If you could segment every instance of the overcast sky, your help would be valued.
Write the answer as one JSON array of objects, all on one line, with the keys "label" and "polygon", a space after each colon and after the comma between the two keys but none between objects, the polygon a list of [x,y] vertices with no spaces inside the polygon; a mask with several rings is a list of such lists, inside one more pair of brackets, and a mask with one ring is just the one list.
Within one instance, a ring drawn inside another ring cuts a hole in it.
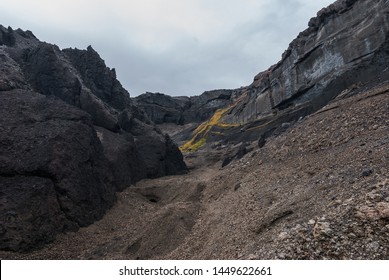
[{"label": "overcast sky", "polygon": [[279,61],[283,52],[300,31],[306,29],[308,21],[322,8],[331,4],[334,0],[165,0],[32,0],[0,0],[0,24],[32,31],[40,40],[55,44],[61,48],[74,47],[85,49],[89,44],[100,54],[109,68],[115,68],[118,78],[131,95],[135,96],[147,91],[164,93],[172,95],[198,95],[207,90],[225,88],[236,88],[250,84],[254,76]]}]

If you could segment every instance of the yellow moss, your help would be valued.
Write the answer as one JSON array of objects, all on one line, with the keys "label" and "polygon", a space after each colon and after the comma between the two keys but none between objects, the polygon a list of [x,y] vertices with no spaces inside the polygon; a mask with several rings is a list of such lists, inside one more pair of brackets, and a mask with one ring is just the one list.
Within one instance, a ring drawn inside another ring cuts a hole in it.
[{"label": "yellow moss", "polygon": [[224,135],[224,133],[216,131],[211,131],[210,133],[214,135],[220,135],[218,136],[223,135]]},{"label": "yellow moss", "polygon": [[206,141],[206,138],[202,138],[199,140],[194,142],[192,141],[193,139],[187,142],[182,146],[180,148],[181,151],[184,152],[194,152],[201,148],[201,147],[205,145]]},{"label": "yellow moss", "polygon": [[214,114],[209,120],[204,122],[197,127],[193,133],[193,137],[190,140],[180,147],[181,152],[192,152],[196,151],[205,145],[207,135],[211,129],[215,126],[222,128],[230,128],[234,127],[239,126],[239,124],[235,124],[221,123],[220,121],[223,116],[233,107],[232,106],[222,109],[218,109]]}]

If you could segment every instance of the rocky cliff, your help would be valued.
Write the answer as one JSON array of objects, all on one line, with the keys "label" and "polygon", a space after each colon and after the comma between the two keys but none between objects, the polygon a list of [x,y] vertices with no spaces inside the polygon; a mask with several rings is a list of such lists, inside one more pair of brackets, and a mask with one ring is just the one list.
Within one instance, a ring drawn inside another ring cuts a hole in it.
[{"label": "rocky cliff", "polygon": [[163,134],[131,100],[128,93],[116,78],[115,70],[108,68],[95,50],[90,46],[86,50],[70,49],[60,50],[57,46],[41,42],[29,31],[16,30],[0,26],[0,206],[0,249],[23,250],[30,249],[52,240],[58,232],[77,229],[101,218],[107,209],[113,205],[115,198],[115,191],[120,191],[143,178],[152,178],[185,172],[187,168],[177,147],[169,137]]},{"label": "rocky cliff", "polygon": [[[215,113],[206,124],[202,124],[198,129],[194,130],[185,146],[192,150],[201,146],[206,142],[227,142],[237,143],[259,139],[263,146],[264,139],[275,133],[279,133],[299,119],[321,108],[338,96],[346,96],[352,92],[357,92],[376,84],[389,79],[389,6],[386,0],[373,1],[339,0],[318,12],[316,16],[309,21],[308,28],[299,34],[282,56],[281,61],[255,76],[253,83],[237,92],[231,105],[223,110]],[[208,126],[206,130],[200,129],[204,125]]]},{"label": "rocky cliff", "polygon": [[187,97],[186,96],[174,97],[159,93],[146,93],[134,98],[135,103],[144,110],[150,119],[157,124],[166,123],[173,123],[180,125],[191,123],[200,123],[210,118],[217,109],[223,108],[231,104],[235,96],[240,90],[220,90],[214,90],[205,92],[199,96]]},{"label": "rocky cliff", "polygon": [[319,11],[316,17],[310,20],[307,29],[299,34],[282,56],[282,60],[265,71],[258,74],[251,85],[242,92],[242,98],[226,116],[223,120],[234,123],[248,123],[260,119],[269,114],[276,118],[281,113],[286,110],[293,111],[300,110],[293,117],[295,118],[318,109],[346,89],[352,86],[359,87],[369,82],[389,77],[388,61],[389,45],[389,6],[387,0],[371,0],[367,1],[355,0],[338,0],[333,4]]}]

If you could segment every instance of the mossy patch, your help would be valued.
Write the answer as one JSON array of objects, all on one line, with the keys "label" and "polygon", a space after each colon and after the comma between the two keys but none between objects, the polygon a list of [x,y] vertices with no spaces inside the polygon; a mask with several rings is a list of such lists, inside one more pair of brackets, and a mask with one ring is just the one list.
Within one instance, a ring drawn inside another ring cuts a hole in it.
[{"label": "mossy patch", "polygon": [[202,147],[206,144],[208,134],[211,130],[215,126],[219,128],[226,129],[239,126],[239,124],[235,124],[223,123],[220,121],[225,114],[233,107],[232,106],[222,109],[218,109],[214,114],[209,120],[204,122],[197,127],[193,133],[193,137],[190,140],[180,147],[181,152],[192,152],[196,151]]}]

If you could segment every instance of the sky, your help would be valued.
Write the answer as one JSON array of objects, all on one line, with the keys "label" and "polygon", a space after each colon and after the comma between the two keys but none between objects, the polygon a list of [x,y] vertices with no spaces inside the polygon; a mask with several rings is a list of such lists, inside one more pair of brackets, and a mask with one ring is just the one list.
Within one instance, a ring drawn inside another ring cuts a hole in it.
[{"label": "sky", "polygon": [[105,61],[108,67],[115,68],[119,80],[133,97],[146,92],[159,92],[175,96],[185,95],[189,96],[198,95],[207,90],[218,89],[232,89],[248,85],[252,82],[255,75],[278,62],[291,41],[302,31],[307,28],[308,21],[322,8],[331,4],[335,0],[152,0],[30,0],[0,0],[0,24],[6,27],[19,28],[32,31],[40,40],[55,44],[62,48],[69,47],[83,49],[90,45],[96,50]]}]

